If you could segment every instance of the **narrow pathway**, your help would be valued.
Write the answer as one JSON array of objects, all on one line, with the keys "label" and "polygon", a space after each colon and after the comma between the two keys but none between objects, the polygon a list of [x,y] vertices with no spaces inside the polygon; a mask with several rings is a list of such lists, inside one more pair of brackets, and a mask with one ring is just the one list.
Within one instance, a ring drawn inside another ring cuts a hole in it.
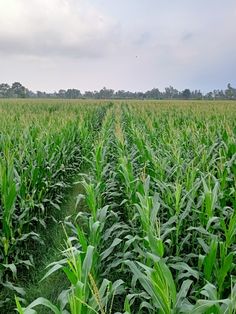
[{"label": "narrow pathway", "polygon": [[[42,237],[43,241],[45,242],[45,246],[38,250],[40,255],[36,261],[35,260],[36,268],[33,272],[33,276],[28,284],[25,282],[20,285],[24,287],[26,293],[25,298],[27,301],[27,303],[32,301],[39,297],[43,297],[49,299],[55,304],[57,304],[57,299],[60,293],[67,284],[66,278],[62,272],[57,272],[45,280],[41,282],[40,281],[46,273],[45,269],[47,265],[61,258],[60,249],[63,249],[64,239],[65,241],[65,235],[62,223],[67,216],[73,215],[77,213],[78,211],[76,207],[76,199],[78,195],[83,192],[83,186],[79,183],[77,184],[73,184],[71,188],[68,189],[65,195],[65,201],[61,208],[61,214],[58,218],[58,223],[53,223],[46,228],[45,233]],[[37,309],[37,313],[47,314],[47,309],[44,307],[40,308],[39,306]],[[73,182],[77,182],[80,178],[78,176],[74,178]],[[81,210],[82,203],[79,204]]]}]

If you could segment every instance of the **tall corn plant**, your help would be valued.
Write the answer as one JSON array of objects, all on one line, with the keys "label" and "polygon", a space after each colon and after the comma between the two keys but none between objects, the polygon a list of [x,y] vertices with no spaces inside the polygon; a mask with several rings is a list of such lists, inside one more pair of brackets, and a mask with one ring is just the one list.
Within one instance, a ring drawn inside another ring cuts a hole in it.
[{"label": "tall corn plant", "polygon": [[14,157],[10,155],[9,147],[5,146],[4,156],[0,160],[0,193],[1,197],[2,231],[2,235],[1,239],[3,251],[4,260],[4,264],[9,264],[9,257],[11,249],[12,242],[14,242],[14,226],[13,226],[15,206],[17,193],[17,184],[15,180],[14,167]]}]

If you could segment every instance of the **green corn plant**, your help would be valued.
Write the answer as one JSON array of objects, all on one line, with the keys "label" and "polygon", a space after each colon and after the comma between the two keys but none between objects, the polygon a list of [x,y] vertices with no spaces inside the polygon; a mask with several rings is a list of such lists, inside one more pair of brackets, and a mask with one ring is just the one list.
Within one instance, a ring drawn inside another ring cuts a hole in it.
[{"label": "green corn plant", "polygon": [[161,258],[164,254],[164,245],[161,236],[160,226],[160,222],[157,217],[160,206],[157,193],[152,198],[149,194],[150,177],[147,177],[143,185],[143,189],[141,189],[137,193],[139,199],[139,203],[135,204],[138,211],[141,222],[142,230],[144,238],[148,238],[148,244],[149,248],[153,254],[155,254]]},{"label": "green corn plant", "polygon": [[1,196],[2,218],[2,231],[1,240],[3,251],[2,250],[3,256],[3,263],[8,265],[9,261],[9,255],[12,249],[12,244],[14,247],[14,236],[13,221],[14,217],[13,216],[15,211],[15,207],[17,192],[17,187],[15,179],[14,170],[13,156],[11,156],[8,148],[6,146],[3,159],[0,159],[0,192]]},{"label": "green corn plant", "polygon": [[[142,286],[151,298],[153,307],[157,311],[161,313],[172,313],[172,308],[176,301],[176,288],[170,271],[163,261],[161,260],[156,261],[153,268],[149,268],[143,264],[130,261],[126,261],[126,263],[130,268],[134,275],[135,280],[138,280]],[[139,265],[143,270],[142,272],[138,267]]]},{"label": "green corn plant", "polygon": [[105,314],[110,312],[107,311],[107,304],[110,298],[122,282],[114,283],[113,285],[108,281],[104,281],[99,289],[91,273],[93,267],[93,257],[94,249],[92,246],[88,246],[86,252],[80,251],[73,246],[69,239],[68,248],[64,251],[65,259],[54,263],[47,267],[51,267],[42,280],[44,280],[49,276],[60,269],[64,272],[71,285],[70,289],[61,294],[60,299],[61,306],[59,307],[53,304],[48,300],[44,298],[38,298],[25,308],[21,307],[19,302],[16,298],[18,312],[26,314],[33,313],[38,313],[33,309],[39,306],[43,306],[48,308],[56,314],[68,313],[65,306],[68,305],[71,314],[84,313],[88,314],[93,313],[101,313]]},{"label": "green corn plant", "polygon": [[208,220],[214,216],[214,211],[216,204],[217,200],[218,188],[219,185],[217,181],[215,183],[213,190],[210,189],[212,188],[209,188],[205,180],[206,179],[202,179],[204,190],[204,198],[205,214],[207,218],[206,219]]},{"label": "green corn plant", "polygon": [[228,219],[228,224],[225,220],[225,218],[221,218],[220,223],[223,230],[226,241],[226,245],[229,250],[231,246],[235,243],[236,227],[236,212],[231,212],[230,216]]}]

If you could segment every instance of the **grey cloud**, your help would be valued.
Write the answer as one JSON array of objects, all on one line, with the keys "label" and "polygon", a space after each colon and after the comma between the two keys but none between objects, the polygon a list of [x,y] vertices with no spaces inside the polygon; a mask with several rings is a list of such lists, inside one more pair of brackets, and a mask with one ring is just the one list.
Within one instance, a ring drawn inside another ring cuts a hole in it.
[{"label": "grey cloud", "polygon": [[5,37],[0,38],[0,54],[4,55],[23,55],[47,57],[52,57],[54,56],[70,58],[96,58],[105,56],[109,51],[112,47],[111,39],[115,37],[111,34],[105,38],[91,37],[81,42],[69,43],[65,41],[61,37],[56,34],[40,33],[35,36],[34,38],[26,39],[24,37],[20,38],[9,38]]},{"label": "grey cloud", "polygon": [[214,0],[192,2],[188,0],[175,1],[141,0],[123,0],[115,1],[93,0],[0,0],[0,81],[13,81],[18,80],[33,89],[41,89],[50,90],[62,88],[76,87],[82,90],[91,89],[98,89],[105,86],[117,89],[132,89],[141,90],[156,87],[162,88],[170,84],[182,89],[186,87],[207,89],[217,87],[224,87],[226,82],[235,80],[236,30],[235,26],[236,12],[235,0],[228,0],[227,4],[219,0]]},{"label": "grey cloud", "polygon": [[[14,12],[14,7],[10,11],[6,5],[3,5],[4,0],[0,0],[0,21],[0,53],[3,54],[39,56],[55,56],[79,58],[92,58],[101,57],[107,54],[112,49],[118,33],[118,27],[116,23],[108,17],[104,16],[92,6],[87,6],[85,1],[78,0],[77,2],[72,0],[65,1],[61,0],[52,0],[49,2],[36,0],[26,3],[21,0],[9,0],[13,3],[18,4],[18,11]],[[50,5],[54,3],[55,12],[51,12],[53,7]],[[39,12],[36,8],[40,8]]]}]

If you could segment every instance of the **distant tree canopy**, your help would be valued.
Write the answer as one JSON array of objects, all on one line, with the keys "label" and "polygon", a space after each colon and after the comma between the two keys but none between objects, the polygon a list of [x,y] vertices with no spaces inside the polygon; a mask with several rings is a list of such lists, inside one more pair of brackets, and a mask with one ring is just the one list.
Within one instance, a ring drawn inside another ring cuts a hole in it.
[{"label": "distant tree canopy", "polygon": [[11,86],[5,83],[0,84],[0,98],[33,98],[76,99],[197,99],[195,100],[206,99],[210,100],[219,99],[229,99],[236,100],[236,88],[233,88],[229,82],[225,90],[215,90],[208,92],[204,94],[199,90],[191,90],[187,88],[182,91],[179,91],[175,88],[171,86],[165,88],[164,91],[160,91],[158,88],[154,88],[145,92],[134,92],[122,90],[115,91],[111,89],[104,87],[99,91],[86,91],[83,93],[78,89],[66,89],[68,90],[61,89],[57,92],[49,93],[42,91],[33,92],[28,89],[18,82],[14,82]]},{"label": "distant tree canopy", "polygon": [[190,99],[191,97],[191,91],[189,89],[185,89],[182,93],[183,100],[184,99]]}]

